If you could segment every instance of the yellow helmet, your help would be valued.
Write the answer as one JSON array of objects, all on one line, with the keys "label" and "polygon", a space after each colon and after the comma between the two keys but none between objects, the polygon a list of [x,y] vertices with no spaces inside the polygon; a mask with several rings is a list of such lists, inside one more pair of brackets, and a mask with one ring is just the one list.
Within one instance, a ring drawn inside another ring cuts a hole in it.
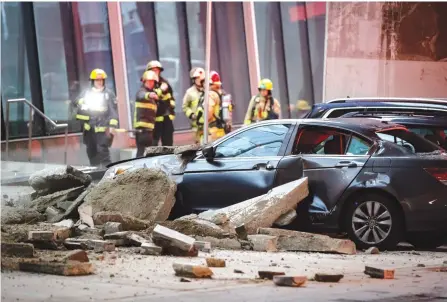
[{"label": "yellow helmet", "polygon": [[266,78],[264,79],[263,79],[259,82],[258,89],[262,89],[269,90],[269,91],[273,90],[273,84],[271,80]]},{"label": "yellow helmet", "polygon": [[90,75],[90,79],[93,80],[98,80],[103,79],[104,81],[107,77],[107,75],[105,71],[101,69],[93,69]]},{"label": "yellow helmet", "polygon": [[149,80],[153,80],[158,82],[159,81],[159,77],[158,76],[154,71],[150,70],[146,71],[145,71],[143,75],[141,80],[144,82],[145,81]]},{"label": "yellow helmet", "polygon": [[146,70],[150,70],[154,68],[158,68],[162,71],[165,69],[163,68],[161,63],[160,62],[156,60],[153,60],[149,62],[146,67]]},{"label": "yellow helmet", "polygon": [[307,101],[305,100],[298,100],[296,104],[296,108],[299,110],[310,110],[311,108]]}]

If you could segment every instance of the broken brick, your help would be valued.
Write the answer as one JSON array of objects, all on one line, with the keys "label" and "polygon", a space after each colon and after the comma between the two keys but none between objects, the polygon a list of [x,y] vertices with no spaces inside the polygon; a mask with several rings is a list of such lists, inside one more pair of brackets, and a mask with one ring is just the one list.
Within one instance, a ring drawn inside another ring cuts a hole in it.
[{"label": "broken brick", "polygon": [[274,276],[281,276],[286,274],[283,272],[265,271],[258,271],[259,278],[263,279],[267,279],[272,280]]},{"label": "broken brick", "polygon": [[52,241],[55,239],[54,236],[54,232],[52,231],[29,231],[28,234],[28,240],[33,241]]},{"label": "broken brick", "polygon": [[368,248],[365,252],[367,254],[379,254],[380,252],[378,248],[376,247],[372,247]]},{"label": "broken brick", "polygon": [[106,234],[110,234],[119,232],[123,231],[123,228],[121,223],[119,222],[106,222],[103,227],[105,235]]},{"label": "broken brick", "polygon": [[206,258],[206,262],[208,267],[225,267],[226,265],[226,263],[224,259],[212,258]]},{"label": "broken brick", "polygon": [[145,242],[141,244],[140,250],[140,254],[145,255],[160,255],[162,251],[162,248],[150,242]]},{"label": "broken brick", "polygon": [[237,239],[233,238],[224,238],[220,239],[208,236],[204,237],[199,236],[195,236],[196,240],[210,242],[210,243],[213,247],[214,248],[218,248],[230,250],[240,250],[241,248],[241,244]]},{"label": "broken brick", "polygon": [[368,275],[373,278],[386,279],[394,279],[394,274],[395,270],[393,269],[383,269],[366,266],[365,267],[364,274]]},{"label": "broken brick", "polygon": [[205,266],[186,264],[182,264],[174,263],[173,266],[174,271],[176,276],[184,277],[199,278],[210,278],[214,274],[213,273],[209,268]]},{"label": "broken brick", "polygon": [[52,262],[40,261],[42,262],[31,263],[23,262],[19,263],[19,269],[20,271],[50,274],[68,276],[77,276],[88,275],[93,273],[93,265],[90,263],[74,261],[69,261],[64,263]]},{"label": "broken brick", "polygon": [[34,247],[32,244],[26,243],[1,243],[1,249],[2,257],[14,257],[29,258],[34,257]]},{"label": "broken brick", "polygon": [[307,281],[307,277],[303,276],[274,276],[273,279],[274,284],[278,286],[293,287],[299,287],[303,286],[306,282]]},{"label": "broken brick", "polygon": [[284,226],[288,225],[294,221],[297,216],[296,209],[292,209],[290,210],[279,217],[274,223],[274,225],[279,226]]},{"label": "broken brick", "polygon": [[164,253],[176,256],[194,256],[194,254],[197,254],[197,251],[194,247],[194,238],[188,236],[157,224],[152,233],[152,238],[154,243],[159,246],[163,248]]},{"label": "broken brick", "polygon": [[74,251],[70,251],[65,257],[64,255],[63,261],[74,261],[85,262],[89,262],[89,259],[87,253],[83,250],[72,250]]},{"label": "broken brick", "polygon": [[208,254],[211,250],[211,244],[210,242],[202,241],[195,241],[194,243],[194,247],[198,250],[204,252],[208,252]]},{"label": "broken brick", "polygon": [[80,249],[84,250],[88,249],[88,244],[87,246],[86,241],[76,241],[76,239],[67,239],[64,241],[64,245],[67,249],[72,250]]},{"label": "broken brick", "polygon": [[314,279],[318,282],[329,282],[336,283],[340,281],[344,276],[345,275],[339,274],[322,274],[316,273]]},{"label": "broken brick", "polygon": [[126,237],[129,242],[130,243],[135,246],[140,246],[144,243],[149,242],[151,241],[139,235],[134,233],[131,233],[126,236]]},{"label": "broken brick", "polygon": [[270,252],[274,252],[278,251],[277,247],[277,243],[278,239],[276,236],[262,235],[248,235],[248,239],[253,245],[253,250],[256,251]]}]

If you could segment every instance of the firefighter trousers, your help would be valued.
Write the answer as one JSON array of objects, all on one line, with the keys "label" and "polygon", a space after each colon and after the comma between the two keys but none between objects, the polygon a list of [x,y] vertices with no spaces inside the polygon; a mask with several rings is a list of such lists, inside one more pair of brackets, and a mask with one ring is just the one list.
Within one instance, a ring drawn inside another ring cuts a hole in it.
[{"label": "firefighter trousers", "polygon": [[153,146],[158,146],[159,141],[161,140],[162,146],[172,146],[173,144],[173,139],[174,129],[173,122],[169,117],[165,116],[163,121],[157,122],[156,121],[153,136]]},{"label": "firefighter trousers", "polygon": [[144,154],[146,147],[148,147],[152,146],[153,138],[153,132],[148,130],[144,130],[140,132],[136,132],[136,138],[137,152],[136,157],[142,157]]},{"label": "firefighter trousers", "polygon": [[92,129],[88,131],[84,131],[83,136],[85,146],[86,144],[87,153],[91,166],[98,167],[104,167],[111,163],[109,147],[110,141],[110,137],[104,132],[96,132]]}]

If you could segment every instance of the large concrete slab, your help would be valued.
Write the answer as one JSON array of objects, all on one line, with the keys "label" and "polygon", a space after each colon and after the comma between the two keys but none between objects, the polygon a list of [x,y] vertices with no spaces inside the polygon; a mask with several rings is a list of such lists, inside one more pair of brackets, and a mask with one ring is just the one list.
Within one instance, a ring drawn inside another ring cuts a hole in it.
[{"label": "large concrete slab", "polygon": [[258,231],[259,234],[274,236],[278,236],[278,248],[285,251],[296,251],[321,252],[347,254],[351,255],[356,253],[356,248],[355,243],[350,240],[332,238],[328,236],[317,234],[280,229],[266,228],[260,228]]},{"label": "large concrete slab", "polygon": [[228,218],[230,223],[235,226],[245,225],[248,234],[256,234],[258,228],[272,226],[275,221],[282,215],[295,208],[298,203],[308,196],[309,192],[308,185],[308,178],[305,177],[274,188],[266,194],[244,201],[228,207],[213,211],[211,210],[201,215],[206,216],[219,213],[225,213]]}]

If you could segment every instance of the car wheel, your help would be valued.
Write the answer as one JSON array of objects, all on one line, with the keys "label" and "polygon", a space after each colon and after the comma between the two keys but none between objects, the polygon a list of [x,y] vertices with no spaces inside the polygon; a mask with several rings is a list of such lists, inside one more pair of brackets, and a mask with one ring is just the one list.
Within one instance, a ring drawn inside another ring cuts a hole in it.
[{"label": "car wheel", "polygon": [[409,235],[408,238],[408,242],[418,249],[435,249],[445,244],[447,244],[447,234],[433,233],[423,233],[421,234],[413,235]]},{"label": "car wheel", "polygon": [[383,250],[395,248],[400,241],[402,237],[404,229],[404,222],[402,214],[396,203],[389,198],[378,194],[365,194],[360,196],[349,204],[344,219],[346,223],[345,228],[351,240],[355,242],[357,248],[364,249],[374,246]]}]

